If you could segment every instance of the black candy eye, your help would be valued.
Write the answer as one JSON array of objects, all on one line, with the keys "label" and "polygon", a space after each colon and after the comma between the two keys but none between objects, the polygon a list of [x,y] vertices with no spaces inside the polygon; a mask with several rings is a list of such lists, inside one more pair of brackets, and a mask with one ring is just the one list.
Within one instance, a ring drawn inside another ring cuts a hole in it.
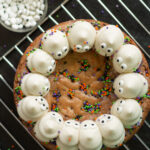
[{"label": "black candy eye", "polygon": [[120,103],[124,102],[122,101],[121,99]]},{"label": "black candy eye", "polygon": [[87,124],[84,124],[84,127],[87,127]]},{"label": "black candy eye", "polygon": [[45,106],[45,104],[42,105]]},{"label": "black candy eye", "polygon": [[42,101],[43,101],[42,97],[41,100]]},{"label": "black candy eye", "polygon": [[75,123],[76,126],[79,126],[77,125],[79,124]]},{"label": "black candy eye", "polygon": [[60,122],[63,120],[59,119],[59,123]]},{"label": "black candy eye", "polygon": [[34,100],[37,101],[37,99]]},{"label": "black candy eye", "polygon": [[99,46],[103,49],[106,48],[106,44],[104,43],[103,43]]},{"label": "black candy eye", "polygon": [[96,124],[91,124],[93,126]]},{"label": "black candy eye", "polygon": [[112,117],[109,116],[106,118],[110,119]]},{"label": "black candy eye", "polygon": [[70,122],[67,122],[67,124],[70,124]]},{"label": "black candy eye", "polygon": [[119,111],[119,108],[117,108],[117,111]]},{"label": "black candy eye", "polygon": [[58,55],[59,56],[61,56],[60,52]]},{"label": "black candy eye", "polygon": [[52,115],[55,116],[54,112]]},{"label": "black candy eye", "polygon": [[106,121],[102,120],[101,123],[104,123]]}]

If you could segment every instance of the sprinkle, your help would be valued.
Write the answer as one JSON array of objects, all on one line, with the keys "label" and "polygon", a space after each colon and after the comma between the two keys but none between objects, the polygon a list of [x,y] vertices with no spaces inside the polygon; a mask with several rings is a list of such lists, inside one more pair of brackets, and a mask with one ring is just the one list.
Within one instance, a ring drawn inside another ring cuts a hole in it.
[{"label": "sprinkle", "polygon": [[17,100],[20,100],[24,98],[25,96],[22,91],[21,86],[19,86],[15,88],[15,91],[17,95]]},{"label": "sprinkle", "polygon": [[82,117],[82,115],[75,115],[77,116],[73,119],[77,120],[80,120]]},{"label": "sprinkle", "polygon": [[58,112],[59,110],[58,106],[56,105],[58,104],[52,104],[51,111],[53,111]]},{"label": "sprinkle", "polygon": [[28,56],[32,53],[33,53],[38,49],[34,48],[32,50],[26,53],[26,56]]},{"label": "sprinkle", "polygon": [[67,94],[69,98],[70,97],[72,99],[74,97],[75,91],[71,89],[70,88]]},{"label": "sprinkle", "polygon": [[98,113],[100,110],[102,106],[101,106],[100,102],[96,103],[93,105],[88,103],[88,101],[84,101],[83,106],[82,105],[81,110],[94,114],[92,113]]},{"label": "sprinkle", "polygon": [[79,88],[82,92],[83,90],[85,94],[87,94],[87,90],[89,87],[90,86],[85,84],[87,83],[81,83],[79,87]]},{"label": "sprinkle", "polygon": [[127,36],[126,35],[124,42],[127,43],[130,41],[130,38]]},{"label": "sprinkle", "polygon": [[59,99],[60,96],[61,98],[61,94],[59,90],[54,90],[52,95],[55,99],[56,100],[58,101]]},{"label": "sprinkle", "polygon": [[60,148],[57,144],[56,146],[56,149],[59,150],[60,150]]},{"label": "sprinkle", "polygon": [[69,136],[68,141],[71,142],[71,137],[70,138]]},{"label": "sprinkle", "polygon": [[78,72],[79,73],[82,71],[87,71],[90,66],[90,65],[87,60],[82,60],[81,62],[81,66]]},{"label": "sprinkle", "polygon": [[150,48],[150,45],[148,45],[148,48]]}]

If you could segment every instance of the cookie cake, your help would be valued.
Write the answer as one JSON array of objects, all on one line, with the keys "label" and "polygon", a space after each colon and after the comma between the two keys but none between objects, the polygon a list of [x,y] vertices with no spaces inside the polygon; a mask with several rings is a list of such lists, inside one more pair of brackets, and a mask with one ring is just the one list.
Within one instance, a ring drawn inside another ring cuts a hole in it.
[{"label": "cookie cake", "polygon": [[150,83],[149,72],[149,67],[145,57],[132,39],[125,33],[120,30],[118,26],[109,24],[99,21],[80,19],[82,20],[69,21],[61,23],[53,27],[40,35],[29,45],[21,59],[17,69],[14,81],[14,99],[18,113],[23,123],[34,136],[47,148],[51,150],[87,150],[116,149],[131,138],[139,129],[143,123],[150,109],[150,94],[149,87]]}]

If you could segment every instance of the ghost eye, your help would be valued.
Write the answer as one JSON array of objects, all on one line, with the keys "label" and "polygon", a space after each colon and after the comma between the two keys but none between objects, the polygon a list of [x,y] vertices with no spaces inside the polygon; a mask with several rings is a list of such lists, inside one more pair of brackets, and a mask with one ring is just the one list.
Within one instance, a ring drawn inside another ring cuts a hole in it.
[{"label": "ghost eye", "polygon": [[87,128],[87,124],[84,124],[84,128]]},{"label": "ghost eye", "polygon": [[85,46],[84,49],[86,51],[90,50],[89,49],[89,46]]},{"label": "ghost eye", "polygon": [[101,124],[104,124],[105,122],[105,120],[101,120]]},{"label": "ghost eye", "polygon": [[122,108],[121,107],[117,107],[117,111],[120,112],[122,111]]},{"label": "ghost eye", "polygon": [[106,118],[110,120],[111,118],[111,116],[109,116]]},{"label": "ghost eye", "polygon": [[53,116],[55,116],[55,113],[52,113]]},{"label": "ghost eye", "polygon": [[68,121],[69,122],[65,122],[68,124],[72,123]]},{"label": "ghost eye", "polygon": [[108,48],[107,51],[107,53],[112,53],[113,51],[113,49],[112,48]]},{"label": "ghost eye", "polygon": [[80,45],[76,45],[76,49],[78,50],[82,49],[82,46]]},{"label": "ghost eye", "polygon": [[102,49],[106,48],[106,43],[103,43],[100,45]]},{"label": "ghost eye", "polygon": [[75,127],[79,127],[79,123],[75,123],[74,125]]},{"label": "ghost eye", "polygon": [[122,58],[120,57],[119,57],[115,60],[119,63],[123,62],[122,61]]},{"label": "ghost eye", "polygon": [[49,72],[52,72],[52,67],[51,66],[48,68]]},{"label": "ghost eye", "polygon": [[121,81],[123,80],[119,81],[119,85],[122,86],[123,85],[123,81]]},{"label": "ghost eye", "polygon": [[120,100],[120,104],[124,104],[126,102],[124,100]]},{"label": "ghost eye", "polygon": [[60,119],[57,121],[62,122],[62,120]]},{"label": "ghost eye", "polygon": [[46,110],[47,109],[45,104],[42,104],[41,107],[42,110]]},{"label": "ghost eye", "polygon": [[62,52],[58,52],[57,55],[59,57],[63,56],[62,55]]},{"label": "ghost eye", "polygon": [[119,90],[119,93],[123,93],[123,88],[119,88],[118,92]]},{"label": "ghost eye", "polygon": [[124,70],[128,67],[127,66],[126,64],[122,64],[121,67],[122,70]]},{"label": "ghost eye", "polygon": [[35,101],[38,101],[36,98]]},{"label": "ghost eye", "polygon": [[63,52],[66,52],[68,50],[67,47],[64,47],[63,50]]},{"label": "ghost eye", "polygon": [[55,60],[52,60],[52,65],[55,65]]}]

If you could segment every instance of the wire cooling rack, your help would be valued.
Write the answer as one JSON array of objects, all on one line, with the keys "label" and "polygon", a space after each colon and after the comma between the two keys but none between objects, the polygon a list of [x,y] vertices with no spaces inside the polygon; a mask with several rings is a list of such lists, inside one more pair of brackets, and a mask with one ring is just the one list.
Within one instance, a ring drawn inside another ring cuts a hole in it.
[{"label": "wire cooling rack", "polygon": [[[27,129],[23,126],[18,117],[13,101],[13,82],[16,69],[20,58],[23,54],[25,50],[28,46],[34,39],[38,35],[54,25],[69,20],[73,20],[82,18],[85,19],[89,19],[100,20],[112,24],[116,24],[132,38],[144,53],[149,63],[150,61],[150,50],[149,46],[150,38],[150,0],[65,0],[60,2],[59,6],[54,9],[37,27],[27,34],[11,48],[4,53],[0,57],[0,120],[0,150],[10,149],[21,150],[46,150],[35,138],[31,136]],[[123,150],[150,150],[150,114],[145,121],[143,126],[137,134],[128,142],[118,149]]]}]

